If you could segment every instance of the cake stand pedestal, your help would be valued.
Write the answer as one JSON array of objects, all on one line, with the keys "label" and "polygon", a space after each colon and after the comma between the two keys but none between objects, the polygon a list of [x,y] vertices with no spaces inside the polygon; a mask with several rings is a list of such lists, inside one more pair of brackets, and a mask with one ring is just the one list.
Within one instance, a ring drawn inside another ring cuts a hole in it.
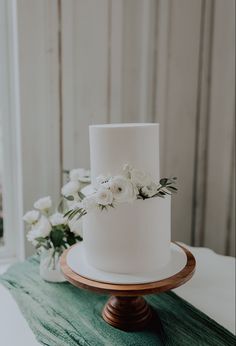
[{"label": "cake stand pedestal", "polygon": [[71,270],[66,261],[67,255],[70,250],[69,248],[62,254],[60,262],[62,271],[67,280],[75,286],[81,288],[90,290],[99,293],[108,294],[111,296],[105,306],[102,313],[103,319],[108,323],[114,327],[126,331],[134,331],[143,329],[151,320],[154,315],[152,310],[143,297],[144,295],[164,292],[175,288],[187,282],[193,275],[195,270],[196,262],[194,257],[190,251],[181,245],[174,243],[184,251],[187,259],[184,268],[174,275],[158,281],[141,284],[118,284],[101,282],[89,279],[77,274]]}]

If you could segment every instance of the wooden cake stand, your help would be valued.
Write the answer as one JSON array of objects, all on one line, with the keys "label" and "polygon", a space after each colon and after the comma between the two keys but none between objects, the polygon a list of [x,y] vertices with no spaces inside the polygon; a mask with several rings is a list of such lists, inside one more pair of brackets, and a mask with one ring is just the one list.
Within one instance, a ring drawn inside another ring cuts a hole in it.
[{"label": "wooden cake stand", "polygon": [[144,295],[164,292],[173,289],[186,283],[194,274],[196,263],[195,259],[191,252],[184,247],[176,243],[174,243],[178,246],[186,253],[187,261],[183,269],[174,275],[162,280],[143,284],[114,284],[101,282],[89,279],[79,275],[72,271],[68,265],[66,260],[69,249],[68,249],[62,254],[60,262],[62,271],[67,280],[72,284],[77,287],[90,290],[99,293],[103,293],[111,295],[103,310],[102,315],[104,320],[111,325],[116,328],[127,331],[133,331],[142,329],[151,321],[153,314],[151,307],[150,307],[142,296]]}]

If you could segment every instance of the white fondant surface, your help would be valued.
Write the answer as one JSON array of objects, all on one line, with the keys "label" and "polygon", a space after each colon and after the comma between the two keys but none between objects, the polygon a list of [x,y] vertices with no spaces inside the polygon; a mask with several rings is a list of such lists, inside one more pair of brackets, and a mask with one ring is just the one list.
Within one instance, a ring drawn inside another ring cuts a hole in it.
[{"label": "white fondant surface", "polygon": [[136,200],[132,203],[122,203],[106,211],[97,210],[91,211],[83,217],[83,234],[85,255],[88,262],[92,266],[105,271],[123,274],[129,274],[149,272],[166,265],[170,258],[171,209],[171,197],[167,196],[164,198],[157,197],[144,200]]},{"label": "white fondant surface", "polygon": [[137,274],[122,274],[107,272],[97,269],[88,263],[84,254],[84,245],[82,241],[76,245],[69,250],[67,257],[67,264],[71,269],[74,272],[86,278],[102,282],[120,284],[136,284],[147,283],[161,280],[169,277],[179,272],[185,266],[187,259],[184,251],[180,247],[173,243],[171,244],[170,249],[170,260],[167,265],[152,272],[143,273]]},{"label": "white fondant surface", "polygon": [[89,127],[90,141],[90,156],[91,170],[92,184],[96,183],[96,177],[100,175],[107,175],[105,174],[117,175],[120,171],[125,163],[129,163],[136,168],[145,171],[151,175],[154,181],[159,182],[159,124],[118,124],[92,125]]}]

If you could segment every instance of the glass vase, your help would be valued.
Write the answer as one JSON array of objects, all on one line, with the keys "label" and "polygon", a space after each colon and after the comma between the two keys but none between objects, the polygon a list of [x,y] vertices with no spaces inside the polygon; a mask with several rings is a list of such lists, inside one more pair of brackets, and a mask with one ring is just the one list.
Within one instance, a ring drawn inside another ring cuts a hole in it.
[{"label": "glass vase", "polygon": [[52,282],[65,282],[66,280],[61,271],[60,266],[59,259],[60,261],[60,254],[53,249],[47,249],[49,250],[45,250],[41,253],[40,262],[40,275],[45,281]]}]

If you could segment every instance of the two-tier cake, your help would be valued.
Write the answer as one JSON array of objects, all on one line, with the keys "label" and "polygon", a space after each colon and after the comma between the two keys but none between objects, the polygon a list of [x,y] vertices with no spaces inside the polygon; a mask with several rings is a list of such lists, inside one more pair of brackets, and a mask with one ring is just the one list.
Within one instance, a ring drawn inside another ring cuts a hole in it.
[{"label": "two-tier cake", "polygon": [[[139,274],[152,272],[166,265],[170,259],[171,212],[171,196],[165,194],[164,198],[158,197],[143,199],[136,199],[131,202],[116,203],[114,207],[104,210],[97,208],[90,210],[83,218],[83,247],[85,259],[89,264],[97,269],[113,273],[126,274]],[[92,185],[96,186],[98,176],[115,176],[119,175],[122,167],[126,164],[149,173],[153,181],[159,182],[160,177],[159,150],[159,124],[139,124],[118,124],[92,125],[89,130],[90,140],[90,154]]]}]

